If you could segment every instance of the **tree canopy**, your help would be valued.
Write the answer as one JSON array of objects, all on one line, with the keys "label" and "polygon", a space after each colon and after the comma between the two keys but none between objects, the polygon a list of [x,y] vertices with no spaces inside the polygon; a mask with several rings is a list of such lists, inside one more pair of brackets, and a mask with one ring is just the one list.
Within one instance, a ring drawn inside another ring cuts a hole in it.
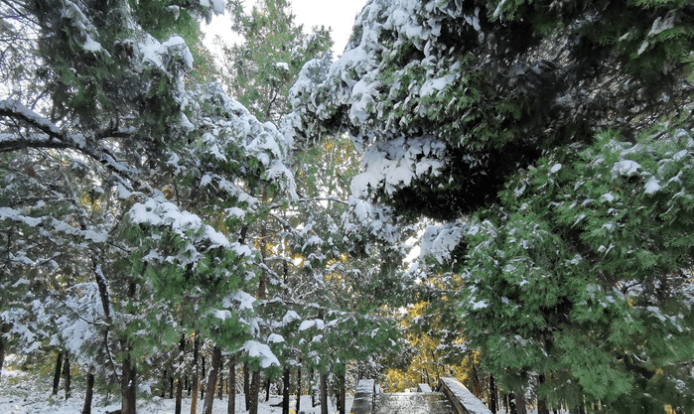
[{"label": "tree canopy", "polygon": [[[349,360],[389,363],[403,355],[419,373],[449,369],[484,369],[506,392],[536,394],[539,407],[592,404],[604,411],[630,413],[693,409],[692,348],[692,194],[694,5],[682,0],[371,0],[357,17],[346,51],[333,61],[328,31],[318,28],[307,34],[295,24],[288,1],[262,0],[249,11],[224,1],[41,0],[0,2],[0,255],[0,357],[9,349],[27,353],[55,349],[68,351],[83,368],[121,386],[124,414],[134,413],[137,378],[159,374],[158,360],[179,378],[191,370],[197,379],[200,343],[211,345],[218,365],[223,351],[249,362],[257,391],[261,369],[270,377],[304,364],[322,374],[344,375]],[[200,22],[228,10],[243,41],[226,49],[226,66],[219,75],[200,41]],[[421,254],[407,265],[413,237]]]}]

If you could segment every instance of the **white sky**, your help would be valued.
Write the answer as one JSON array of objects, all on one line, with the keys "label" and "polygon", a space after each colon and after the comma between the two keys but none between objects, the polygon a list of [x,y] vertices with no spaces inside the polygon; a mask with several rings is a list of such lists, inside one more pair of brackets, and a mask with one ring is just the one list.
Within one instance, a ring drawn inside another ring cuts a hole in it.
[{"label": "white sky", "polygon": [[[332,51],[335,58],[342,54],[349,38],[355,17],[363,8],[368,0],[291,0],[292,9],[296,17],[296,23],[304,25],[304,31],[308,32],[311,27],[323,25],[332,29],[331,33],[334,44]],[[203,24],[203,30],[206,34],[205,44],[211,49],[215,49],[211,43],[215,36],[219,35],[230,43],[235,40],[230,31],[231,24],[229,13],[222,16],[215,16],[210,25]],[[244,0],[247,5],[253,5],[255,0]]]}]

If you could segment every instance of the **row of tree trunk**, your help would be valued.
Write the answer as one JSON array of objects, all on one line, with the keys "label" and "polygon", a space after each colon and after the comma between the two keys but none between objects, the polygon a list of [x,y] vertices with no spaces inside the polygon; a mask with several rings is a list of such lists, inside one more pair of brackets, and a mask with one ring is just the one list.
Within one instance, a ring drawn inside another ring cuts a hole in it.
[{"label": "row of tree trunk", "polygon": [[[222,371],[222,353],[220,348],[215,346],[213,350],[210,370],[207,376],[206,389],[199,390],[200,381],[198,373],[199,341],[196,335],[194,346],[193,379],[189,389],[186,378],[174,379],[173,375],[167,376],[165,371],[163,382],[169,384],[169,394],[173,399],[175,390],[175,414],[182,414],[182,400],[184,388],[188,388],[192,395],[191,414],[196,414],[198,390],[204,400],[203,414],[211,414],[216,390],[221,400],[224,387]],[[127,351],[127,357],[123,360],[120,380],[122,404],[120,414],[136,414],[137,367]],[[249,372],[248,363],[243,364],[245,401],[246,405],[245,410],[252,414],[257,414],[260,385],[260,371]],[[64,378],[65,399],[70,398],[71,378],[69,353],[59,352],[56,359],[52,395],[58,395],[60,388],[60,380]],[[237,356],[231,356],[229,361],[228,382],[228,414],[233,414],[236,406],[236,384]],[[282,406],[282,414],[290,414],[290,368],[283,371]],[[91,406],[96,376],[91,372],[86,375],[86,393],[82,414],[91,414]],[[328,414],[328,380],[326,374],[320,374],[319,379],[319,387],[321,414]],[[345,414],[345,375],[344,370],[338,375],[339,387],[337,405],[340,414]],[[300,412],[302,383],[302,371],[300,367],[296,373],[297,393],[295,412]],[[0,341],[0,363],[4,360],[4,342]],[[179,348],[182,358],[185,350],[185,338],[182,338]],[[266,384],[266,402],[269,397],[270,380]],[[317,405],[314,392],[312,392],[312,407]],[[122,342],[122,346],[128,351],[128,343]],[[165,396],[164,385],[161,396]]]},{"label": "row of tree trunk", "polygon": [[[503,406],[505,411],[511,414],[527,414],[527,402],[523,392],[514,393],[514,392],[499,394],[494,376],[490,374],[488,382],[488,405],[491,412],[495,414],[501,409],[500,402]],[[537,404],[537,414],[558,414],[562,413],[562,407],[549,407],[544,399],[538,398],[536,402]],[[473,378],[475,394],[479,398],[483,397],[483,391],[482,382],[475,366],[473,366]],[[570,412],[575,412],[579,414],[585,414],[586,410],[581,403],[579,406],[573,408]],[[546,381],[544,375],[539,375],[539,383],[542,384]]]}]

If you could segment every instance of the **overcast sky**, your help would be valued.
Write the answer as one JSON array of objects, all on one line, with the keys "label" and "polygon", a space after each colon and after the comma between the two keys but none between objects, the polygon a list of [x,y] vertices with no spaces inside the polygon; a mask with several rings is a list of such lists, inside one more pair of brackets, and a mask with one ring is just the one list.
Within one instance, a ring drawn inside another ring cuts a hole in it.
[{"label": "overcast sky", "polygon": [[[348,41],[355,18],[365,5],[367,0],[291,0],[292,7],[298,24],[303,24],[306,32],[312,27],[322,25],[332,28],[332,37],[334,42],[333,51],[334,58],[339,56],[343,51]],[[215,36],[219,35],[230,41],[235,40],[230,35],[230,17],[228,13],[222,16],[215,16],[210,26],[203,24],[203,30],[206,34],[206,44],[212,48],[210,43]],[[246,4],[253,4],[255,0],[246,0]]]}]

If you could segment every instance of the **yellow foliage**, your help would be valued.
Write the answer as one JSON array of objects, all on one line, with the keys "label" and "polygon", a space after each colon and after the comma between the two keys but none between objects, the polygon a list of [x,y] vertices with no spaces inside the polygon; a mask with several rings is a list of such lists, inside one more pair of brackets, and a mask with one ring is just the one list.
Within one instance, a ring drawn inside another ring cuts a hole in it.
[{"label": "yellow foliage", "polygon": [[[423,317],[430,304],[426,302],[420,302],[408,307],[400,322],[403,329],[406,333],[406,338],[410,345],[416,350],[416,354],[409,360],[409,365],[401,369],[389,369],[385,371],[386,379],[384,386],[387,392],[402,392],[408,389],[416,388],[418,383],[427,383],[433,388],[437,387],[439,377],[453,376],[463,382],[467,379],[474,363],[475,356],[473,353],[452,364],[443,362],[444,352],[438,348],[441,343],[439,339],[412,329],[415,318]],[[433,332],[444,328],[434,320],[430,327]],[[464,339],[460,336],[453,343],[463,345]]]}]

